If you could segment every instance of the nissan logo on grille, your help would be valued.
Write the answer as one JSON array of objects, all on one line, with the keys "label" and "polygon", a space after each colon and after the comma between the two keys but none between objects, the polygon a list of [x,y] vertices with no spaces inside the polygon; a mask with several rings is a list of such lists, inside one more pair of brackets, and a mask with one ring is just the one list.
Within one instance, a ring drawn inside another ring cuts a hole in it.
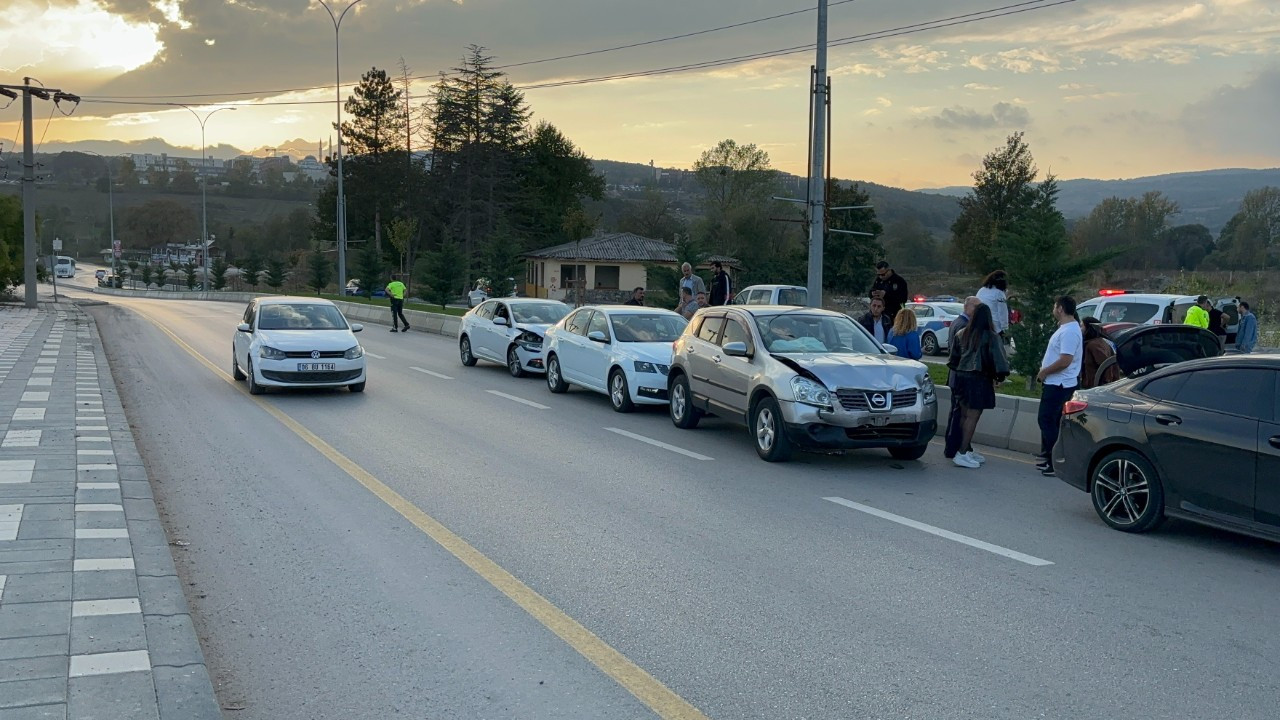
[{"label": "nissan logo on grille", "polygon": [[313,350],[311,353],[311,358],[314,359],[318,359],[321,357],[321,353],[317,350]]},{"label": "nissan logo on grille", "polygon": [[884,393],[873,393],[868,396],[870,407],[877,409],[882,409],[889,406],[890,399],[888,395]]}]

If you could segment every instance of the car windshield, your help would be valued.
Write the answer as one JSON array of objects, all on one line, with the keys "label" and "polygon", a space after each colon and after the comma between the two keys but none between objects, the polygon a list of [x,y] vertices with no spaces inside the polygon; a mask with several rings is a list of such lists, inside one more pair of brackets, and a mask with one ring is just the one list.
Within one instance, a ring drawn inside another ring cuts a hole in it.
[{"label": "car windshield", "polygon": [[258,330],[342,330],[348,328],[346,320],[335,306],[323,304],[271,304],[261,306],[259,310]]},{"label": "car windshield", "polygon": [[629,314],[612,316],[615,338],[618,342],[673,342],[682,334],[688,322],[679,315],[656,314]]},{"label": "car windshield", "polygon": [[845,316],[792,313],[784,313],[776,315],[756,316],[755,321],[768,353],[792,353],[842,354],[847,353],[876,354],[881,352],[872,339]]},{"label": "car windshield", "polygon": [[939,308],[947,314],[950,315],[960,315],[963,311],[963,303],[939,303],[934,306]]},{"label": "car windshield", "polygon": [[547,302],[545,303],[526,303],[512,304],[511,309],[514,315],[515,322],[533,324],[555,324],[566,315],[571,308],[566,304],[559,302]]}]

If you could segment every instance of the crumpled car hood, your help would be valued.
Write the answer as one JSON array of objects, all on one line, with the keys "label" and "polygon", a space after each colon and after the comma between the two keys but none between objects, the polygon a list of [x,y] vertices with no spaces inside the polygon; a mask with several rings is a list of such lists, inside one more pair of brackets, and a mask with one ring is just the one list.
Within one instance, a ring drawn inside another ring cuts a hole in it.
[{"label": "crumpled car hood", "polygon": [[772,354],[772,358],[786,365],[799,374],[821,382],[828,389],[850,388],[874,390],[905,390],[918,389],[924,377],[928,375],[927,368],[919,362],[886,354]]}]

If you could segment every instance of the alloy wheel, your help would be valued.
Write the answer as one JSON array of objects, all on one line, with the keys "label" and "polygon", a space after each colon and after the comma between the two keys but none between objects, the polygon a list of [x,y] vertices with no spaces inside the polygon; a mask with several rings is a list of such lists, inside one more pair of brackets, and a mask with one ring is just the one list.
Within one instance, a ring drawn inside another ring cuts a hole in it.
[{"label": "alloy wheel", "polygon": [[621,407],[625,399],[625,385],[620,373],[615,373],[610,384],[610,388],[611,398],[615,407]]},{"label": "alloy wheel", "polygon": [[761,450],[767,452],[773,447],[776,437],[776,427],[775,418],[771,408],[767,407],[762,407],[757,411],[756,430],[756,436],[758,445]]},{"label": "alloy wheel", "polygon": [[1150,499],[1150,483],[1144,472],[1136,463],[1124,458],[1115,458],[1098,467],[1094,479],[1094,491],[1099,512],[1116,524],[1121,526],[1132,525],[1138,522],[1146,513]]},{"label": "alloy wheel", "polygon": [[678,418],[683,418],[687,411],[687,407],[688,399],[686,393],[684,384],[678,382],[672,389],[670,401],[673,415]]}]

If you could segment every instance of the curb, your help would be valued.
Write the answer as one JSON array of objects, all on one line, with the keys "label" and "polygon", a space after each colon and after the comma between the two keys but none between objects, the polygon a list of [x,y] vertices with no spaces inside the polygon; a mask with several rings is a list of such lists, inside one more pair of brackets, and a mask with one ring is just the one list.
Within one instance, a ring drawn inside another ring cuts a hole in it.
[{"label": "curb", "polygon": [[[1040,452],[1040,432],[1038,423],[1039,399],[996,394],[996,409],[984,411],[974,437],[975,442],[986,446],[1032,454]],[[950,407],[951,391],[947,386],[938,386],[936,390],[939,400],[940,414],[944,414],[941,408]],[[939,420],[940,432],[945,432],[946,421],[944,417]]]}]

